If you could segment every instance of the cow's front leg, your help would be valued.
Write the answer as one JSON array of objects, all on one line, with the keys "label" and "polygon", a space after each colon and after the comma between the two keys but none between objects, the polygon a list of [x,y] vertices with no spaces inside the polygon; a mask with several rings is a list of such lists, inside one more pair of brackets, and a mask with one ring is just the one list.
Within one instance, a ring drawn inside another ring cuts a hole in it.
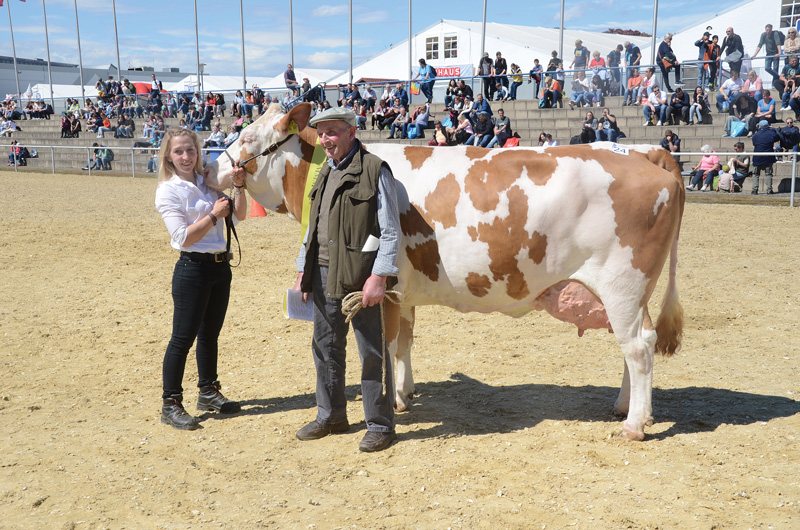
[{"label": "cow's front leg", "polygon": [[413,331],[415,316],[415,307],[386,303],[386,330],[390,353],[396,361],[396,401],[395,408],[399,411],[404,411],[409,407],[414,391],[414,384],[412,371],[410,350],[413,342]]}]

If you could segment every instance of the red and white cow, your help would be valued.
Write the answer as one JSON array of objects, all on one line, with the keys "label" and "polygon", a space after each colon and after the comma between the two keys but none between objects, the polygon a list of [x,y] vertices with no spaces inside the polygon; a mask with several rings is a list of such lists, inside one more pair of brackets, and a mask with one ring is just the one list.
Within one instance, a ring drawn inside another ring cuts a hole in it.
[{"label": "red and white cow", "polygon": [[[642,440],[645,426],[653,423],[651,402],[654,350],[671,356],[680,346],[683,316],[676,289],[677,244],[685,197],[679,169],[672,155],[655,146],[621,146],[609,143],[547,148],[486,149],[473,147],[435,148],[394,144],[368,144],[367,149],[388,162],[396,178],[403,238],[398,262],[400,270],[397,289],[405,296],[401,305],[387,304],[387,336],[397,364],[397,409],[406,409],[414,389],[410,360],[415,306],[435,304],[452,307],[460,311],[499,312],[518,317],[532,310],[547,310],[553,317],[576,324],[580,335],[587,329],[607,329],[615,333],[625,356],[624,378],[614,411],[628,415],[621,434],[628,439]],[[300,219],[306,179],[316,139],[316,130],[306,126],[311,106],[302,103],[285,114],[276,104],[242,132],[240,140],[206,170],[210,184],[223,190],[230,185],[231,160],[243,160],[294,134],[273,153],[246,163],[248,191],[262,206]],[[647,305],[669,254],[669,281],[658,322],[653,327]]]}]

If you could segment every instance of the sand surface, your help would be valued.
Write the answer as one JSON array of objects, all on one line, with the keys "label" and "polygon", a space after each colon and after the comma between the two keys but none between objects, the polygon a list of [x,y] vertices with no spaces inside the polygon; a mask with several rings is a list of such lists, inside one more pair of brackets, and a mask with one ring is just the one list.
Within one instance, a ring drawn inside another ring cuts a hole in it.
[{"label": "sand surface", "polygon": [[[351,349],[348,382],[350,432],[313,442],[298,442],[293,433],[315,416],[310,324],[286,320],[279,309],[283,291],[292,285],[300,225],[276,213],[239,224],[243,263],[234,273],[231,304],[221,338],[220,378],[227,396],[243,401],[244,411],[235,416],[202,415],[202,430],[181,432],[160,424],[161,361],[171,328],[170,275],[177,256],[153,204],[155,180],[92,175],[1,174],[3,223],[0,229],[0,367],[0,528],[106,529],[181,528],[530,529],[800,529],[800,341],[796,330],[800,317],[800,208],[688,204],[683,223],[678,277],[687,323],[682,352],[670,359],[656,358],[653,396],[655,421],[642,444],[614,438],[622,422],[611,413],[622,376],[623,356],[612,334],[592,330],[579,340],[575,328],[538,312],[516,320],[502,315],[461,314],[440,306],[419,308],[413,358],[418,393],[409,412],[397,415],[399,442],[380,454],[362,454],[356,447],[364,433],[356,351]],[[194,414],[196,366],[191,356],[184,381],[188,410]],[[663,276],[650,308],[655,318],[665,283]]]}]

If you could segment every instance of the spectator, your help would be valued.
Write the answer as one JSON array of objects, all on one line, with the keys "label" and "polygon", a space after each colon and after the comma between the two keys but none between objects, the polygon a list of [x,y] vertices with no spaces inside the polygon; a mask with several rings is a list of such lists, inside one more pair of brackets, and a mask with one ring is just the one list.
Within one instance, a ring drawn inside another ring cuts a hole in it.
[{"label": "spectator", "polygon": [[399,130],[399,134],[398,139],[406,138],[406,132],[411,119],[405,107],[400,107],[399,113],[395,119],[391,123],[390,134],[386,139],[395,139],[395,130]]},{"label": "spectator", "polygon": [[[70,130],[71,124],[70,119],[66,116],[62,116],[61,121],[61,138],[71,138]],[[5,121],[4,119],[3,117],[3,121]]]},{"label": "spectator", "polygon": [[18,130],[14,121],[10,119],[3,118],[3,122],[0,125],[0,137],[11,137],[12,134]]},{"label": "spectator", "polygon": [[717,191],[720,192],[726,192],[731,193],[735,191],[738,187],[734,179],[734,176],[729,165],[726,164],[722,166],[722,170],[719,176]]},{"label": "spectator", "polygon": [[99,160],[100,149],[100,145],[95,141],[91,146],[95,148],[92,152],[92,154],[88,160],[86,165],[80,169],[85,170],[89,170],[90,166],[93,169],[98,169],[101,167],[101,163]]},{"label": "spectator", "polygon": [[661,70],[663,81],[667,92],[672,92],[673,90],[670,85],[669,78],[669,71],[674,69],[676,86],[681,85],[680,74],[680,65],[671,47],[673,33],[667,33],[659,46],[656,60],[658,65]]},{"label": "spectator", "polygon": [[741,99],[745,97],[748,101],[748,106],[754,108],[762,96],[763,84],[761,79],[754,70],[750,70],[747,75],[747,79],[745,81],[741,91],[742,95],[738,99],[737,104],[742,105],[745,103]]},{"label": "spectator", "polygon": [[708,90],[714,89],[717,85],[717,72],[718,74],[720,64],[721,48],[719,44],[719,38],[717,35],[713,35],[707,49],[706,55],[704,57],[704,68],[708,70]]},{"label": "spectator", "polygon": [[720,113],[730,111],[731,103],[733,96],[744,88],[744,82],[739,77],[739,72],[732,70],[730,78],[724,82],[720,88],[720,92],[716,96],[716,105]]},{"label": "spectator", "polygon": [[458,85],[458,90],[457,94],[463,98],[470,97],[470,99],[474,100],[474,96],[472,88],[466,84],[464,80],[459,80]]},{"label": "spectator", "polygon": [[689,111],[689,124],[704,124],[704,117],[710,113],[710,109],[707,95],[701,86],[697,86],[692,97],[691,104]]},{"label": "spectator", "polygon": [[252,91],[246,89],[245,94],[244,101],[241,106],[241,111],[242,115],[245,115],[248,121],[252,122],[253,118],[252,114],[252,110],[255,105],[254,97]]},{"label": "spectator", "polygon": [[79,138],[79,135],[82,130],[82,125],[80,120],[77,116],[73,116],[71,123],[70,134],[72,138]]},{"label": "spectator", "polygon": [[[706,61],[706,58],[711,40],[711,33],[707,31],[703,33],[701,38],[695,41],[694,45],[699,48],[698,53],[698,61]],[[698,64],[698,78],[697,85],[707,90],[709,73],[708,64],[704,63],[702,64]]]},{"label": "spectator", "polygon": [[472,145],[482,147],[486,147],[489,142],[493,137],[493,125],[488,114],[484,112],[480,112],[477,119],[473,123],[473,134],[469,137],[465,143],[465,145]]},{"label": "spectator", "polygon": [[472,121],[474,125],[479,113],[485,113],[489,118],[493,114],[490,106],[487,100],[483,98],[482,94],[478,93],[476,97],[476,100],[470,112],[471,121]]},{"label": "spectator", "polygon": [[534,59],[534,65],[529,74],[528,83],[534,82],[534,92],[533,90],[534,97],[538,97],[540,89],[542,77],[543,68],[540,64],[538,59]]},{"label": "spectator", "polygon": [[621,72],[620,65],[622,61],[622,53],[624,49],[620,43],[614,50],[610,51],[607,57],[607,65],[612,76],[618,85],[621,83]]},{"label": "spectator", "polygon": [[225,102],[224,97],[222,93],[217,93],[215,97],[215,103],[214,108],[215,118],[220,118],[224,117],[225,107]]},{"label": "spectator", "polygon": [[546,140],[546,134],[543,130],[543,132],[541,132],[538,138],[538,144],[539,146],[543,146]]},{"label": "spectator", "polygon": [[772,24],[767,24],[764,31],[761,35],[758,45],[756,49],[750,57],[755,58],[763,46],[766,58],[765,63],[764,70],[773,77],[773,87],[774,85],[774,80],[779,77],[779,69],[782,41],[780,34],[774,31]]},{"label": "spectator", "polygon": [[179,128],[185,129],[188,130],[192,130],[194,129],[187,124],[185,119],[180,119],[179,124]]},{"label": "spectator", "polygon": [[647,99],[651,93],[654,86],[658,86],[654,67],[648,67],[642,77],[642,80],[639,91],[639,98],[640,104],[644,105]]},{"label": "spectator", "polygon": [[[766,120],[770,123],[774,123],[778,121],[776,117],[776,102],[771,96],[771,91],[767,89],[763,89],[761,99],[758,101],[755,113],[751,113],[754,119],[753,122],[759,122],[762,120]],[[751,132],[755,132],[751,127]]]},{"label": "spectator", "polygon": [[615,142],[619,135],[618,123],[615,115],[611,114],[607,107],[602,109],[602,115],[598,121],[597,132],[597,141],[606,141]]},{"label": "spectator", "polygon": [[286,88],[291,90],[294,95],[299,86],[293,68],[292,64],[287,64],[287,68],[283,75]]},{"label": "spectator", "polygon": [[395,97],[392,106],[387,108],[384,113],[384,117],[379,126],[379,130],[383,130],[385,128],[391,127],[391,125],[397,118],[400,114],[400,109],[405,109],[400,100],[399,97]]},{"label": "spectator", "polygon": [[429,104],[432,102],[433,87],[435,83],[436,74],[434,69],[426,63],[425,59],[421,58],[419,60],[419,67],[418,72],[414,79],[418,80],[421,91]]},{"label": "spectator", "polygon": [[385,113],[389,108],[387,99],[381,99],[377,106],[373,111],[371,117],[371,127],[374,131],[377,125],[378,129],[382,130],[381,123],[385,117]]},{"label": "spectator", "polygon": [[789,62],[784,66],[778,79],[773,81],[773,86],[778,90],[781,95],[782,105],[782,110],[789,110],[789,100],[792,94],[797,89],[797,76],[800,75],[800,59],[796,56],[789,57]]},{"label": "spectator", "polygon": [[231,125],[229,128],[229,134],[225,138],[222,147],[226,149],[229,147],[239,139],[240,133],[242,128],[241,125]]},{"label": "spectator", "polygon": [[562,103],[562,97],[561,86],[559,82],[549,75],[548,74],[545,78],[541,99],[539,106],[541,108],[548,108],[561,107]]},{"label": "spectator", "polygon": [[506,59],[502,57],[501,52],[497,51],[494,65],[495,75],[494,80],[495,86],[498,82],[507,90],[509,86],[508,73],[508,67]]},{"label": "spectator", "polygon": [[22,149],[18,144],[17,140],[12,140],[10,147],[11,151],[8,156],[8,166],[17,166],[22,165],[22,159],[21,152],[22,154]]},{"label": "spectator", "polygon": [[241,90],[236,90],[233,100],[230,107],[231,115],[238,118],[242,116],[243,106],[245,102],[244,97]]},{"label": "spectator", "polygon": [[600,52],[596,50],[596,51],[592,52],[591,56],[592,56],[591,60],[588,66],[593,69],[606,66],[605,60],[601,56]]},{"label": "spectator", "polygon": [[353,108],[353,111],[356,116],[356,125],[359,130],[366,130],[366,117],[367,111],[366,104],[361,102],[356,102]]},{"label": "spectator", "polygon": [[[753,115],[749,113],[747,108],[740,108],[735,105],[731,109],[731,114],[726,119],[723,137],[727,137],[733,135],[738,131],[733,131],[733,125],[738,122],[744,122],[744,127],[738,135],[743,134],[743,131],[750,129],[752,124],[758,121],[753,122]],[[752,135],[751,131],[748,136]]]},{"label": "spectator", "polygon": [[115,137],[133,138],[133,134],[134,124],[133,120],[129,116],[122,114],[124,115],[119,116],[117,126],[115,132]]},{"label": "spectator", "polygon": [[164,122],[162,117],[158,116],[156,120],[155,126],[153,128],[152,133],[152,137],[156,142],[160,143],[163,137],[166,132],[167,127]]},{"label": "spectator", "polygon": [[456,144],[460,145],[465,143],[474,133],[471,122],[464,113],[458,116],[458,127],[448,131]]},{"label": "spectator", "polygon": [[155,74],[151,74],[151,81],[150,86],[151,84],[150,96],[155,98],[163,90],[163,86],[160,80],[156,78]]},{"label": "spectator", "polygon": [[781,137],[781,148],[785,151],[790,151],[798,152],[798,144],[800,144],[800,131],[794,124],[793,118],[787,118],[785,122],[785,126],[777,131]]},{"label": "spectator", "polygon": [[626,77],[630,75],[632,68],[639,68],[642,55],[638,46],[634,45],[627,40],[623,45],[625,51],[624,56],[624,65],[626,68]]},{"label": "spectator", "polygon": [[547,67],[546,72],[554,72],[560,68],[563,68],[563,63],[562,59],[558,57],[558,52],[554,50],[551,54],[551,59],[550,59]]},{"label": "spectator", "polygon": [[665,130],[665,135],[660,142],[660,147],[661,147],[671,153],[677,160],[677,153],[680,153],[681,147],[681,141],[677,134],[673,133],[674,132],[670,129]]},{"label": "spectator", "polygon": [[577,39],[575,42],[574,57],[568,68],[578,70],[586,69],[590,58],[590,52],[588,48],[584,46],[581,39]]},{"label": "spectator", "polygon": [[219,126],[215,125],[212,129],[212,134],[205,140],[203,144],[203,148],[217,147],[221,147],[225,142],[225,135],[221,131]]},{"label": "spectator", "polygon": [[450,79],[447,87],[444,100],[446,109],[452,109],[453,102],[455,97],[458,96],[459,88],[456,79]]},{"label": "spectator", "polygon": [[639,73],[638,68],[632,68],[627,83],[627,87],[624,94],[622,106],[633,105],[637,105],[639,92],[642,81],[642,77]]},{"label": "spectator", "polygon": [[430,114],[430,103],[427,103],[423,106],[417,107],[411,117],[411,120],[408,126],[403,132],[404,136],[408,137],[408,133],[411,128],[414,128],[416,133],[416,138],[423,138],[424,134],[423,132],[428,126]]},{"label": "spectator", "polygon": [[685,123],[689,124],[689,109],[691,102],[688,94],[683,91],[681,87],[677,87],[674,94],[670,97],[667,112],[667,118],[672,125],[680,125],[680,120],[683,120]]},{"label": "spectator", "polygon": [[366,84],[364,88],[364,94],[362,102],[367,112],[371,112],[374,110],[377,99],[376,93],[370,84]]},{"label": "spectator", "polygon": [[111,150],[105,146],[101,145],[99,150],[95,151],[96,156],[94,169],[107,170],[111,170],[110,164],[112,157]]},{"label": "spectator", "polygon": [[111,123],[108,117],[105,113],[101,113],[100,120],[100,125],[97,126],[97,138],[104,138],[104,133],[112,131]]},{"label": "spectator", "polygon": [[497,145],[501,147],[504,145],[506,140],[511,137],[512,132],[509,118],[504,113],[504,111],[501,107],[497,112],[497,116],[493,121],[493,130],[494,134],[486,147],[491,148]]},{"label": "spectator", "polygon": [[474,102],[471,96],[465,96],[462,109],[459,113],[461,115],[465,115],[469,119],[471,112],[474,107]]},{"label": "spectator", "polygon": [[603,95],[606,86],[606,82],[605,78],[608,74],[606,68],[599,68],[595,67],[595,72],[591,79],[589,92],[586,97],[589,104],[595,103],[597,107],[601,106],[603,99]]},{"label": "spectator", "polygon": [[788,64],[790,56],[800,53],[800,38],[795,28],[788,28],[787,35],[783,44],[784,64]]},{"label": "spectator", "polygon": [[398,82],[392,95],[392,101],[394,101],[394,98],[399,98],[401,105],[407,109],[408,109],[409,102],[409,98],[408,93],[404,86],[403,82]]},{"label": "spectator", "polygon": [[[591,111],[587,111],[585,118],[581,122],[582,127],[590,129],[592,132],[593,137],[597,137],[594,131],[596,131],[598,127],[598,120]],[[591,140],[593,141],[596,139],[594,138]]]},{"label": "spectator", "polygon": [[[776,160],[774,156],[763,156],[753,156],[753,182],[751,194],[757,195],[759,188],[759,177],[763,171],[765,174],[765,185],[768,195],[774,193],[772,188],[773,166]],[[768,120],[761,120],[758,124],[758,129],[752,137],[752,141],[755,153],[770,153],[774,152],[774,146],[776,142],[780,142],[780,136],[774,129],[770,128]]]},{"label": "spectator", "polygon": [[509,91],[508,99],[512,100],[516,100],[517,90],[522,84],[522,72],[520,67],[516,63],[512,63],[510,68],[511,78],[511,83]]},{"label": "spectator", "polygon": [[553,139],[552,135],[550,133],[546,134],[546,140],[544,144],[542,145],[545,147],[550,147],[557,146],[559,145],[557,141]]},{"label": "spectator", "polygon": [[509,95],[509,91],[498,81],[495,88],[495,101],[506,101]]},{"label": "spectator", "polygon": [[732,157],[729,161],[728,164],[733,173],[733,178],[735,182],[739,187],[740,191],[745,179],[750,173],[750,157],[747,155],[740,155],[737,153],[743,153],[744,149],[744,144],[740,141],[734,144],[734,150],[737,154]]},{"label": "spectator", "polygon": [[693,176],[690,185],[686,186],[686,190],[697,191],[701,180],[703,184],[699,191],[710,191],[714,178],[718,173],[721,168],[720,160],[713,150],[710,145],[707,144],[701,147],[701,152],[705,154],[693,169]]},{"label": "spectator", "polygon": [[735,34],[732,27],[728,27],[726,30],[726,36],[722,43],[721,48],[726,54],[725,58],[730,67],[731,73],[735,72],[739,74],[741,70],[742,61],[744,56],[744,51],[742,41],[740,36]]},{"label": "spectator", "polygon": [[311,99],[307,97],[312,88],[309,77],[304,77],[300,89],[301,93],[304,97],[303,101],[311,101]]},{"label": "spectator", "polygon": [[483,80],[483,91],[484,97],[491,100],[493,95],[494,87],[493,79],[494,71],[493,62],[489,56],[488,52],[485,52],[479,63],[477,70],[478,74]]},{"label": "spectator", "polygon": [[579,106],[590,107],[591,105],[588,99],[589,91],[589,83],[583,71],[577,71],[573,77],[572,86],[572,93],[570,97],[569,105],[571,110],[575,108],[576,104]]},{"label": "spectator", "polygon": [[657,126],[661,126],[666,119],[667,105],[667,99],[666,95],[661,93],[658,85],[654,85],[648,98],[644,104],[643,109],[646,119],[644,126],[652,125],[652,117],[654,114],[658,116]]},{"label": "spectator", "polygon": [[434,128],[433,139],[429,140],[428,143],[429,146],[448,146],[448,140],[447,133],[443,129],[441,121],[437,120],[434,124]]}]

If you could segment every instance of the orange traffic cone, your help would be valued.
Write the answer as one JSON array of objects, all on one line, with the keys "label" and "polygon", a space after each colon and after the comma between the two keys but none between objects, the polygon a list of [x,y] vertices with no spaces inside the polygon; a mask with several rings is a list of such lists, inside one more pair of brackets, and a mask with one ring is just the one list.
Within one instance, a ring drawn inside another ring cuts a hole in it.
[{"label": "orange traffic cone", "polygon": [[266,217],[267,215],[266,211],[263,206],[262,206],[257,202],[251,198],[251,205],[250,212],[248,217]]}]

